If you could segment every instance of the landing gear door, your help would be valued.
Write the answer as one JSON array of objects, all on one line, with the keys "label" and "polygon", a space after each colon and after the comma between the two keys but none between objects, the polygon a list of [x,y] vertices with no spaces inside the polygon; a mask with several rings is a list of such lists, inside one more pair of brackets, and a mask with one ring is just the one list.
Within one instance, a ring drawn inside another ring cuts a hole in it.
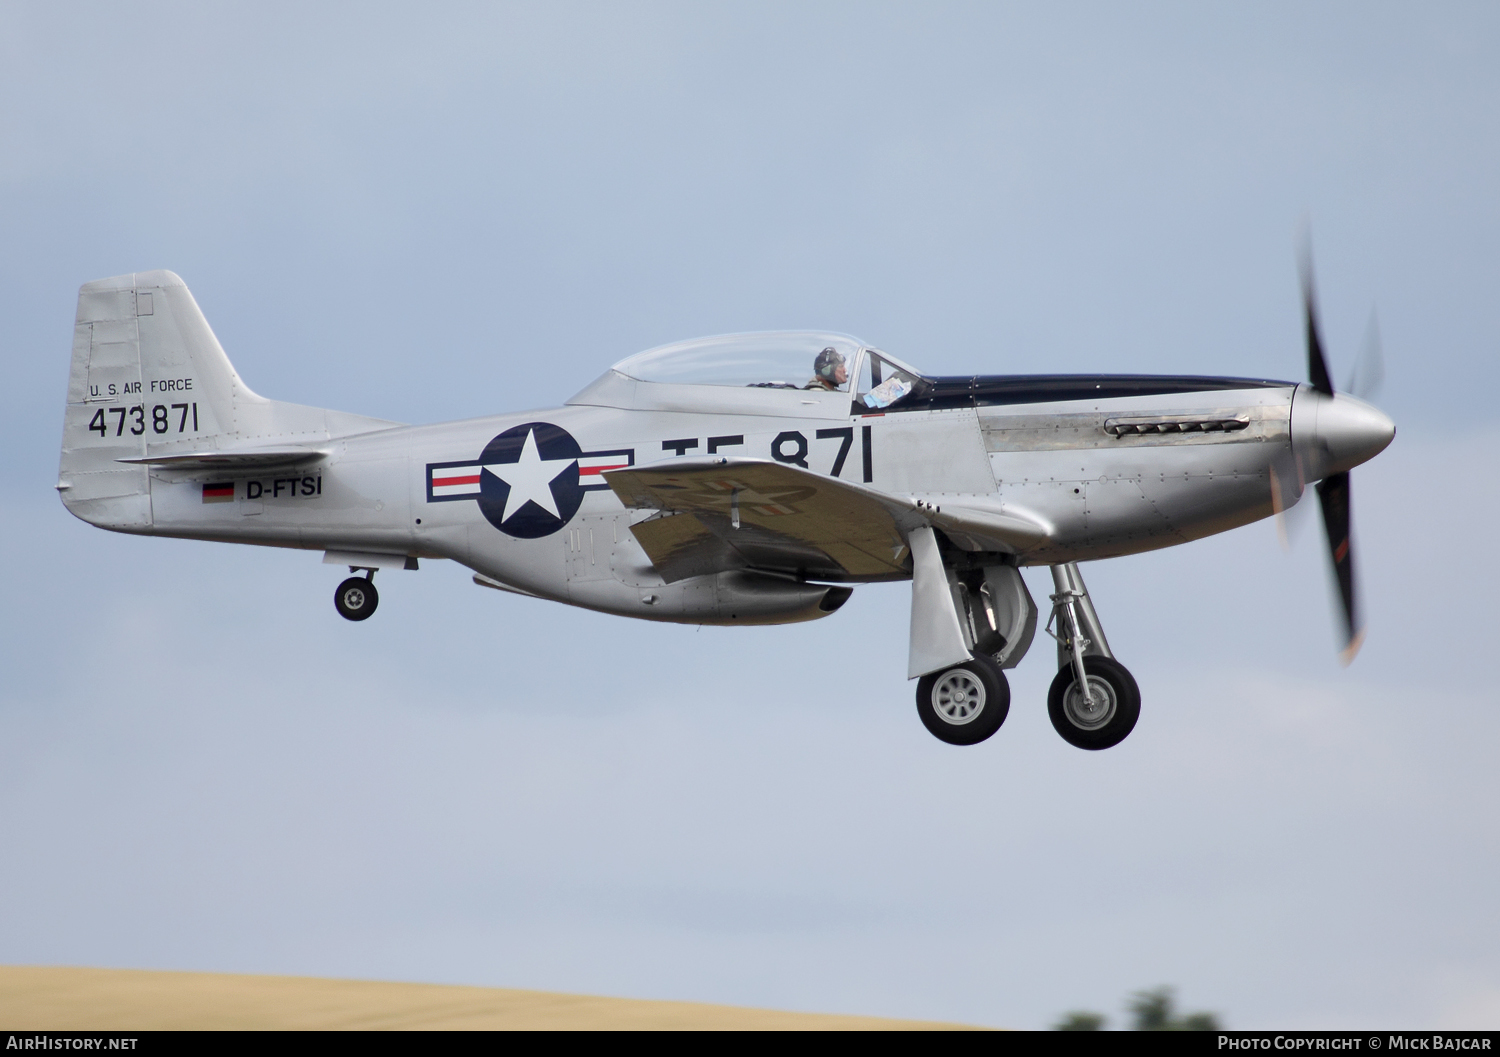
[{"label": "landing gear door", "polygon": [[986,566],[978,576],[966,576],[959,593],[972,632],[975,651],[990,654],[1003,669],[1015,668],[1027,652],[1035,635],[1037,616],[1036,606],[1018,569],[1009,565]]}]

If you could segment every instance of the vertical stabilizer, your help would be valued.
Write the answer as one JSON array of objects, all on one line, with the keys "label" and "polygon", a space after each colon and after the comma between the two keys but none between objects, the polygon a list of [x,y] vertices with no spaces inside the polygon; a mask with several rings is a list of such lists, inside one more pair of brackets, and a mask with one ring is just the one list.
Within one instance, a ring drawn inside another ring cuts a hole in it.
[{"label": "vertical stabilizer", "polygon": [[89,282],[79,290],[58,486],[68,510],[91,524],[123,531],[150,532],[152,521],[149,469],[139,461],[148,457],[219,450],[256,442],[308,443],[396,425],[388,422],[266,399],[251,391],[239,377],[184,282],[170,271],[149,271]]},{"label": "vertical stabilizer", "polygon": [[[148,530],[152,522],[146,467],[117,461],[145,455],[146,410],[142,405],[142,370],[135,276],[129,275],[89,283],[80,289],[73,344],[58,487],[66,507],[77,516],[96,525],[124,530]],[[139,424],[132,408],[142,406]]]}]

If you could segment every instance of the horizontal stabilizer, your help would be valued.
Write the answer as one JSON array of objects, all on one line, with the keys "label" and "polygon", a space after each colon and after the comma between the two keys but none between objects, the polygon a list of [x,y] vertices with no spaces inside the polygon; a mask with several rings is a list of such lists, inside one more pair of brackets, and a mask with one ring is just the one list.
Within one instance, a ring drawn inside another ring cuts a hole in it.
[{"label": "horizontal stabilizer", "polygon": [[117,459],[120,463],[135,464],[175,469],[207,468],[212,469],[231,469],[239,467],[259,469],[281,466],[299,465],[326,457],[326,451],[301,447],[256,447],[239,449],[169,453]]}]

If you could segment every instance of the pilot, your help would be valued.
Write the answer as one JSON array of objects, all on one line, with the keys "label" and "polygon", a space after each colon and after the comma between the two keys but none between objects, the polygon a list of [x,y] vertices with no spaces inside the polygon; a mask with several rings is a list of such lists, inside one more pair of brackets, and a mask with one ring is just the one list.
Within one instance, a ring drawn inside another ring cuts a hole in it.
[{"label": "pilot", "polygon": [[845,357],[833,347],[826,347],[815,358],[814,369],[815,377],[803,388],[807,390],[819,389],[829,391],[838,391],[848,382],[848,373]]}]

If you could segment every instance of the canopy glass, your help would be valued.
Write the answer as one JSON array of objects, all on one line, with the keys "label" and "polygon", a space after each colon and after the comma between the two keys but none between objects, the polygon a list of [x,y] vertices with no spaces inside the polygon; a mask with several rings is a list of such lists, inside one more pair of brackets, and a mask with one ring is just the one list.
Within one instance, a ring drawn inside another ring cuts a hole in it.
[{"label": "canopy glass", "polygon": [[[846,376],[853,373],[863,342],[845,334],[807,331],[779,331],[733,334],[694,339],[653,348],[626,358],[615,365],[613,369],[638,381],[771,388],[803,389],[812,384],[819,355],[826,349],[833,349],[847,366]],[[837,389],[848,391],[847,379]]]}]

